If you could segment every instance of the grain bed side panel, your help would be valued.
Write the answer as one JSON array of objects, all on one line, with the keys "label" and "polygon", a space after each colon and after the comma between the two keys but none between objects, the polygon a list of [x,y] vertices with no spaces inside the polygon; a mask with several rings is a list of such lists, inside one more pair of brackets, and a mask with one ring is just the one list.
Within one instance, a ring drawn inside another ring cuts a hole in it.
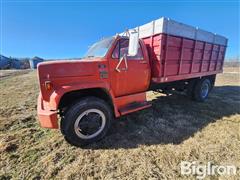
[{"label": "grain bed side panel", "polygon": [[152,68],[152,78],[156,82],[169,82],[174,79],[184,78],[188,79],[192,77],[196,77],[196,73],[199,76],[204,76],[208,74],[220,72],[222,71],[226,47],[222,45],[207,43],[208,42],[198,41],[182,37],[174,36],[161,33],[150,37],[144,38],[143,40],[146,45],[148,50]]}]

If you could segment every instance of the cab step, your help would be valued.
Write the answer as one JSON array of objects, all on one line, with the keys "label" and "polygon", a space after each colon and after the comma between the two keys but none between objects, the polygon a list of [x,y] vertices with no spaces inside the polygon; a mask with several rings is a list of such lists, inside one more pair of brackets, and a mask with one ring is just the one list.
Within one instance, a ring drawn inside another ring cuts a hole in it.
[{"label": "cab step", "polygon": [[137,102],[131,103],[122,108],[119,109],[121,115],[124,115],[137,111],[147,108],[151,107],[152,103],[151,105],[150,103],[146,101],[144,102]]}]

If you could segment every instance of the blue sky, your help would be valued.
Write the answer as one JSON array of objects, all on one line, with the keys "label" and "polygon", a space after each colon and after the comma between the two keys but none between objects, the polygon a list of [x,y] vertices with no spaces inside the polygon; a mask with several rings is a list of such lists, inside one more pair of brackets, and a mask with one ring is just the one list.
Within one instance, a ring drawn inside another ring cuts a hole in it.
[{"label": "blue sky", "polygon": [[40,1],[36,0],[28,1],[24,0],[20,1],[1,0],[1,54],[6,56],[21,57],[26,57],[39,56],[45,58],[71,58],[83,56],[91,44],[99,40],[103,37],[110,36],[127,28],[131,28],[148,22],[163,16],[219,34],[226,36],[229,40],[226,58],[233,58],[240,55],[240,37],[239,1],[207,1],[203,0],[199,1],[166,1],[162,2],[152,1],[126,1],[122,2],[118,1],[113,2],[107,1],[93,1],[89,2],[85,1],[46,1],[44,0]]}]

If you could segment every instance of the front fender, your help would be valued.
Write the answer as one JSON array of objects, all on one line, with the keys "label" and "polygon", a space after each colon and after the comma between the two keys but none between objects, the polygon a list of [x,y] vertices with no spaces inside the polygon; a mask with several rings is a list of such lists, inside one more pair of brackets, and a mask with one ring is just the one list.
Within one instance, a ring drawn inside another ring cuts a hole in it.
[{"label": "front fender", "polygon": [[117,108],[115,104],[115,100],[114,95],[111,89],[110,88],[109,84],[106,82],[88,82],[90,83],[78,84],[67,84],[59,88],[52,93],[50,97],[49,106],[51,110],[57,110],[59,105],[60,101],[64,94],[74,91],[87,89],[98,88],[104,89],[108,94],[112,100],[112,103],[114,107],[115,116],[117,117],[121,116],[120,115]]}]

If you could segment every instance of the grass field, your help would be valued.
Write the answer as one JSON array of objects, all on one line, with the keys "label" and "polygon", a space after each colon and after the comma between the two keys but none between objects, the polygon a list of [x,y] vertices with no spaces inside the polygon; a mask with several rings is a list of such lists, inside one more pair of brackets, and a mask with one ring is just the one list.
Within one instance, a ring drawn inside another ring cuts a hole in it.
[{"label": "grass field", "polygon": [[38,85],[36,71],[0,71],[0,78],[0,179],[49,179],[54,178],[73,179],[77,178],[102,179],[195,179],[195,176],[181,176],[180,171],[180,161],[198,161],[205,164],[209,161],[217,165],[234,165],[238,167],[237,176],[219,176],[206,177],[213,179],[238,179],[240,175],[240,78],[239,68],[224,68],[224,73],[217,76],[216,86],[205,103],[196,103],[181,95],[164,96],[160,94],[148,93],[148,97],[153,103],[152,108],[128,115],[116,120],[107,137],[100,142],[90,145],[83,149],[74,147],[66,143],[59,130],[51,130],[40,128],[36,117],[36,104],[38,92]]}]

